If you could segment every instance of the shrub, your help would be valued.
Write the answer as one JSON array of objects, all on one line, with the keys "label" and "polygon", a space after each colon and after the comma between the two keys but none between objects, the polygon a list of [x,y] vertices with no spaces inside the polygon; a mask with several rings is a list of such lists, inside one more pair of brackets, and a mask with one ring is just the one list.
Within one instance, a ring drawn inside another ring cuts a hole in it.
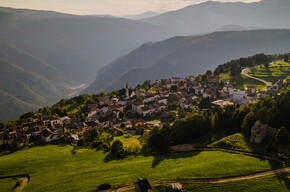
[{"label": "shrub", "polygon": [[97,191],[109,190],[111,186],[109,183],[105,183],[100,185],[99,185],[97,189]]}]

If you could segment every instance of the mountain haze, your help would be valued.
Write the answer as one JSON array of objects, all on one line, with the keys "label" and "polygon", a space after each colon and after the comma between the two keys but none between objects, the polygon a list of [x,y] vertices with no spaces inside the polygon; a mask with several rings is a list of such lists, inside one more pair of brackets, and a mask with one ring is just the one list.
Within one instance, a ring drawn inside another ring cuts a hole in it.
[{"label": "mountain haze", "polygon": [[19,114],[45,106],[49,105],[69,95],[74,91],[69,88],[82,84],[88,84],[93,80],[98,69],[110,63],[122,55],[126,54],[133,49],[141,45],[145,42],[158,40],[166,37],[166,32],[161,28],[153,25],[127,19],[72,15],[53,12],[6,8],[0,7],[0,57],[1,71],[0,84],[1,102],[0,121],[4,121],[18,117]]},{"label": "mountain haze", "polygon": [[69,93],[69,89],[57,83],[62,79],[59,79],[59,71],[56,69],[48,65],[38,58],[32,56],[8,44],[0,45],[0,104],[1,108],[0,113],[1,120],[3,121],[18,117],[21,114],[29,110],[34,110],[42,106],[50,105],[51,104],[60,98],[62,98]]},{"label": "mountain haze", "polygon": [[153,80],[175,76],[179,76],[196,75],[204,73],[208,70],[212,70],[220,64],[224,63],[229,60],[252,55],[259,53],[274,54],[290,52],[290,30],[256,30],[252,31],[230,32],[217,32],[201,36],[175,37],[164,41],[153,43],[147,43],[136,49],[129,54],[121,57],[109,65],[100,70],[95,81],[86,91],[90,92],[103,91],[109,91],[121,88],[128,82],[130,86],[134,86],[147,80]]},{"label": "mountain haze", "polygon": [[250,27],[278,29],[290,28],[289,20],[290,16],[289,7],[290,9],[290,0],[261,0],[263,1],[251,3],[234,2],[227,3],[210,1],[195,5],[189,6],[179,10],[165,13],[154,17],[143,19],[142,21],[155,25],[164,27],[174,35],[188,35],[212,32],[226,25],[239,25],[245,27]]}]

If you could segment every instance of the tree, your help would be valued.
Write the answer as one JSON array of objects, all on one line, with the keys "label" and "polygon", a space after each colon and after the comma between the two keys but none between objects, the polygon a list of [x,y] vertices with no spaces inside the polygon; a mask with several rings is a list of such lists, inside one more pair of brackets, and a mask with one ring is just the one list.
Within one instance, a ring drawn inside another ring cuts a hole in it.
[{"label": "tree", "polygon": [[113,142],[111,149],[111,153],[115,156],[120,158],[123,157],[124,153],[124,149],[123,144],[120,140],[117,140]]},{"label": "tree", "polygon": [[202,75],[201,78],[202,83],[203,82],[207,82],[208,80],[208,76],[206,75]]},{"label": "tree", "polygon": [[256,118],[253,112],[251,112],[247,114],[243,121],[242,126],[242,130],[248,133],[249,133],[251,129],[256,121]]},{"label": "tree", "polygon": [[125,129],[126,127],[126,123],[121,123],[120,127],[121,129]]},{"label": "tree", "polygon": [[125,115],[123,111],[122,110],[119,114],[119,116],[122,120],[123,119]]},{"label": "tree", "polygon": [[230,76],[232,77],[241,73],[241,69],[240,65],[236,62],[235,62],[231,64],[230,69]]},{"label": "tree", "polygon": [[285,146],[286,144],[286,146],[290,144],[290,139],[289,141],[290,137],[286,127],[281,127],[278,132],[275,138],[276,139],[280,142],[279,143]]},{"label": "tree", "polygon": [[269,69],[269,63],[267,61],[264,65],[265,68],[268,69]]},{"label": "tree", "polygon": [[153,151],[161,152],[165,152],[169,151],[170,146],[169,131],[169,126],[165,124],[161,130],[159,127],[155,126],[151,132],[148,140],[148,144],[149,148]]},{"label": "tree", "polygon": [[177,85],[172,85],[170,89],[171,92],[177,92],[178,88]]},{"label": "tree", "polygon": [[284,62],[289,62],[289,55],[287,53],[284,57]]},{"label": "tree", "polygon": [[209,71],[206,71],[206,75],[209,76],[213,74],[211,70],[207,70]]},{"label": "tree", "polygon": [[211,103],[209,98],[205,98],[201,99],[201,100],[198,106],[200,108],[198,109],[203,109],[210,108],[211,107]]}]

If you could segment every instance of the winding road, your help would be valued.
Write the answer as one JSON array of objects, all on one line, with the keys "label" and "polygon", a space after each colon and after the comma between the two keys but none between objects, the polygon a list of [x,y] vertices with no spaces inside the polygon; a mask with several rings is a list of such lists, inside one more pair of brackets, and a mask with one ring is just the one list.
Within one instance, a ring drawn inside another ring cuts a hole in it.
[{"label": "winding road", "polygon": [[260,67],[258,66],[250,68],[244,68],[246,69],[242,70],[241,75],[243,75],[247,77],[261,82],[267,85],[267,86],[272,85],[271,83],[266,81],[262,79],[260,79],[256,77],[250,76],[248,73],[249,71],[255,68]]},{"label": "winding road", "polygon": [[[247,180],[264,177],[274,175],[290,172],[290,167],[285,167],[287,168],[284,168],[273,170],[256,173],[251,174],[247,175],[237,176],[231,177],[211,178],[191,179],[181,179],[165,180],[161,180],[150,182],[151,186],[168,185],[173,183],[188,184],[209,184],[220,183],[233,182]],[[118,192],[122,192],[129,191],[134,189],[134,184],[123,187],[112,191]]]}]

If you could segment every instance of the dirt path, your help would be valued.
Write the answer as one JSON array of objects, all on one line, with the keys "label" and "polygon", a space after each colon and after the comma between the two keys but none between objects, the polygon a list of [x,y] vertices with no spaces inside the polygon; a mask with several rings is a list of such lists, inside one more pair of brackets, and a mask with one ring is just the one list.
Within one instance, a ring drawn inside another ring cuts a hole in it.
[{"label": "dirt path", "polygon": [[10,176],[0,177],[0,179],[16,178],[18,179],[18,182],[16,183],[14,189],[13,187],[13,191],[18,192],[22,192],[27,185],[30,180],[30,176],[26,174],[24,175],[16,175]]},{"label": "dirt path", "polygon": [[[162,180],[151,182],[151,186],[166,185],[168,185],[172,183],[189,184],[201,184],[205,183],[209,184],[220,183],[232,182],[239,181],[247,180],[264,177],[282,173],[290,172],[290,167],[285,167],[287,168],[284,168],[273,170],[256,173],[247,175],[231,177],[219,178],[211,178],[191,179],[180,179],[166,180]],[[130,185],[126,186],[112,191],[120,192],[123,192],[132,190],[134,189],[134,185]]]},{"label": "dirt path", "polygon": [[249,75],[248,72],[253,69],[259,67],[259,66],[251,68],[247,68],[243,70],[242,69],[241,75],[243,75],[247,77],[261,82],[267,85],[267,86],[272,85],[271,83],[266,81],[262,79],[257,78]]},{"label": "dirt path", "polygon": [[29,178],[27,177],[22,177],[24,178],[19,178],[20,185],[13,190],[16,192],[22,192],[27,185],[29,181]]}]

